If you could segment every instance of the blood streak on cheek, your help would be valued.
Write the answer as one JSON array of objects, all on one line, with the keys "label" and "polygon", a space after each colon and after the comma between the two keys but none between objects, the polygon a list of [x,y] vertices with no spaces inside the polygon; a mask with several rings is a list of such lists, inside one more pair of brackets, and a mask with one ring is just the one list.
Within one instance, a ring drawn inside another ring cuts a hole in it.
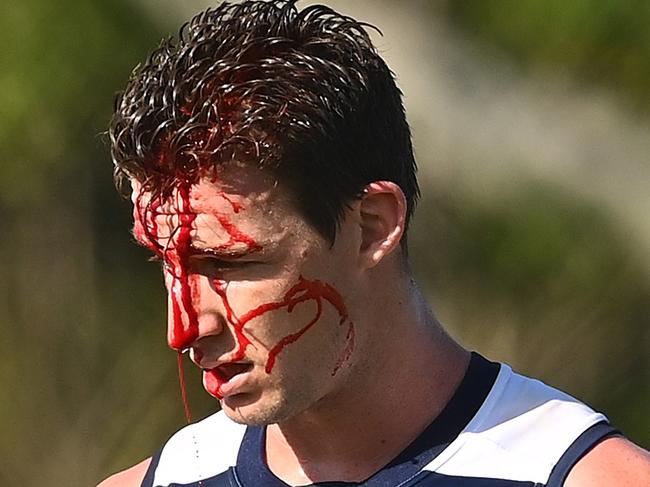
[{"label": "blood streak on cheek", "polygon": [[[226,319],[234,331],[238,346],[237,350],[231,361],[236,362],[244,358],[246,349],[251,343],[245,333],[244,328],[249,322],[270,312],[283,309],[290,313],[295,309],[296,305],[310,301],[316,303],[316,311],[313,317],[298,330],[280,339],[269,351],[265,368],[266,373],[271,373],[278,355],[289,345],[297,341],[311,328],[319,321],[322,315],[324,302],[328,302],[339,313],[339,326],[348,321],[348,331],[346,338],[346,345],[332,373],[333,376],[348,359],[354,346],[354,324],[348,320],[348,313],[343,298],[335,288],[328,284],[318,280],[309,280],[300,276],[298,282],[278,301],[262,304],[238,317],[235,313],[229,301],[227,294],[227,282],[218,279],[213,282],[216,291],[222,299],[226,313]],[[207,384],[210,392],[221,400],[220,388],[224,381],[216,371],[209,371],[207,375]]]},{"label": "blood streak on cheek", "polygon": [[346,337],[346,343],[344,348],[332,372],[331,371],[331,376],[335,376],[336,374],[341,368],[350,358],[354,349],[355,343],[355,330],[353,322],[350,321],[348,325],[348,329]]}]

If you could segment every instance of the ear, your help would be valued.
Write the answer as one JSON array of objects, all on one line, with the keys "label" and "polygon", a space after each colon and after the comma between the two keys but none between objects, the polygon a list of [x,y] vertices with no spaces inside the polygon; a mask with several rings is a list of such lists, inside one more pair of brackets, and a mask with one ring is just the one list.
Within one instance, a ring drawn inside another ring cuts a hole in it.
[{"label": "ear", "polygon": [[359,207],[361,234],[360,257],[364,266],[368,268],[377,265],[384,257],[392,252],[399,244],[404,231],[407,207],[405,196],[398,185],[389,181],[375,181],[366,186]]}]

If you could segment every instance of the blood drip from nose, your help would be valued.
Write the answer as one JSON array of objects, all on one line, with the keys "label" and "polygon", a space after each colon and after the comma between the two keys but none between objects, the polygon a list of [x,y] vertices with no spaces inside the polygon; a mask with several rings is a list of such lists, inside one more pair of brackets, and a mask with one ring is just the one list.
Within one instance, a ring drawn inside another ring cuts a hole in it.
[{"label": "blood drip from nose", "polygon": [[177,351],[177,361],[179,380],[179,384],[184,411],[185,417],[188,424],[191,423],[192,417],[191,411],[188,398],[184,372],[183,355],[182,351]]}]

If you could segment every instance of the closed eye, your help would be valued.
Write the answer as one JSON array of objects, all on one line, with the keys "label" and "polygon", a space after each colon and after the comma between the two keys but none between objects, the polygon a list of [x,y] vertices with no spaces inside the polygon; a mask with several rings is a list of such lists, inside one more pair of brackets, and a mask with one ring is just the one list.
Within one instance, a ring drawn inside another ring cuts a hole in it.
[{"label": "closed eye", "polygon": [[191,257],[189,263],[190,272],[206,275],[212,277],[217,277],[227,273],[238,272],[245,269],[248,269],[258,262],[248,258],[224,258],[209,254],[200,254]]},{"label": "closed eye", "polygon": [[238,259],[223,259],[217,258],[210,256],[202,257],[196,259],[197,265],[208,266],[211,268],[218,269],[237,269],[246,267],[251,265],[255,263],[255,261]]}]

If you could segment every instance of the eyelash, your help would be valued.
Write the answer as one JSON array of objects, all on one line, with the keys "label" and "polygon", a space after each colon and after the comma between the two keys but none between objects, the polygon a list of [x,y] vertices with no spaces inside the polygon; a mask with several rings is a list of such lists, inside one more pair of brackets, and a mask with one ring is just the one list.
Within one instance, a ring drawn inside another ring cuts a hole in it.
[{"label": "eyelash", "polygon": [[237,269],[243,267],[252,263],[251,261],[233,260],[226,260],[208,257],[200,260],[205,263],[211,266],[216,268],[228,270]]},{"label": "eyelash", "polygon": [[146,261],[154,263],[158,265],[164,270],[168,268],[169,266],[165,260],[161,257],[158,255],[151,255]]},{"label": "eyelash", "polygon": [[[200,260],[204,263],[206,263],[216,268],[227,270],[231,270],[238,269],[242,267],[250,265],[256,263],[253,261],[231,260],[227,260],[219,259],[212,257],[207,257]],[[146,261],[155,263],[162,264],[163,268],[169,267],[168,266],[164,259],[157,255],[152,255]]]}]

